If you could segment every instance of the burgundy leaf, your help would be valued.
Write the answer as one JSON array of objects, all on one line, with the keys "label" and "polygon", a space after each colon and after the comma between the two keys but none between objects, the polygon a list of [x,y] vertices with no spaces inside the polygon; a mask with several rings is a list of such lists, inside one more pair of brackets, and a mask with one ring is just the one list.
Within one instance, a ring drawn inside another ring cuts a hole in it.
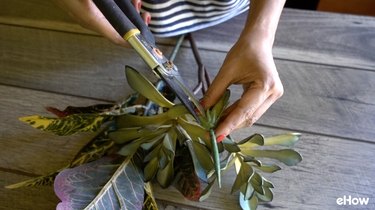
[{"label": "burgundy leaf", "polygon": [[182,149],[182,155],[178,157],[178,160],[176,160],[178,167],[177,171],[178,175],[177,178],[176,187],[184,196],[186,198],[193,201],[199,201],[199,199],[201,195],[201,183],[198,177],[195,172],[194,166],[188,150],[186,148]]}]

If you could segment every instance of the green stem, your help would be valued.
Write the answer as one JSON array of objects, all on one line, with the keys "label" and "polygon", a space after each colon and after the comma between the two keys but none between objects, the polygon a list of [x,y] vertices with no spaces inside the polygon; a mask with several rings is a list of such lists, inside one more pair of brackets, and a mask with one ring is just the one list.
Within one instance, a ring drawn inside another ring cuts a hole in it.
[{"label": "green stem", "polygon": [[184,34],[180,36],[175,45],[169,58],[169,59],[172,63],[176,57],[179,50],[185,38],[185,34]]},{"label": "green stem", "polygon": [[221,173],[220,162],[218,148],[215,134],[213,129],[210,129],[210,133],[212,148],[214,149],[212,149],[215,167],[215,172],[217,177],[219,188],[221,188]]}]

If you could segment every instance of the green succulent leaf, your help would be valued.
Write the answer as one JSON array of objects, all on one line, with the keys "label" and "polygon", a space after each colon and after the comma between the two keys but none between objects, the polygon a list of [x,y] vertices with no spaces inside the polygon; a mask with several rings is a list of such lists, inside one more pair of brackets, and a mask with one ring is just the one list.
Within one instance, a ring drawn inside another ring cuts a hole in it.
[{"label": "green succulent leaf", "polygon": [[207,130],[206,130],[201,126],[197,124],[194,122],[190,122],[186,120],[185,121],[182,117],[178,117],[180,118],[177,118],[177,122],[193,139],[194,140],[198,140],[198,138],[202,139],[207,145],[208,139],[207,141],[208,134]]},{"label": "green succulent leaf", "polygon": [[157,173],[157,180],[161,187],[165,188],[169,186],[173,181],[174,177],[174,173],[173,160],[171,160],[166,166],[164,169],[159,169],[159,171]]},{"label": "green succulent leaf", "polygon": [[174,104],[164,97],[147,78],[140,73],[136,70],[129,66],[125,66],[125,70],[128,83],[132,88],[133,89],[148,99],[154,102],[160,106],[169,108],[173,106]]},{"label": "green succulent leaf", "polygon": [[263,177],[263,186],[269,188],[274,188],[274,184],[273,186],[272,182],[269,181]]},{"label": "green succulent leaf", "polygon": [[237,171],[239,167],[239,172],[238,170],[237,175],[234,183],[232,187],[231,192],[232,194],[237,191],[243,186],[247,184],[251,177],[253,176],[254,172],[251,166],[247,164],[238,158],[236,160],[236,165]]},{"label": "green succulent leaf", "polygon": [[241,151],[242,150],[238,147],[237,143],[236,143],[229,138],[227,136],[222,142],[222,144],[226,151],[230,152],[231,153],[236,153]]},{"label": "green succulent leaf", "polygon": [[223,171],[225,171],[231,167],[235,163],[236,159],[235,154],[231,153],[233,154],[231,154],[226,158],[224,163],[222,164],[221,169]]},{"label": "green succulent leaf", "polygon": [[288,166],[293,166],[297,164],[301,161],[302,161],[302,156],[297,152],[291,149],[275,150],[255,150],[249,149],[245,150],[243,148],[241,154],[247,155],[253,157],[261,157],[275,159],[283,163]]},{"label": "green succulent leaf", "polygon": [[247,184],[241,187],[241,192],[244,196],[245,201],[246,200],[248,200],[254,195],[255,191],[254,188],[251,183],[248,182]]},{"label": "green succulent leaf", "polygon": [[263,192],[265,193],[261,194],[257,194],[258,199],[265,202],[269,202],[273,200],[273,193],[271,189],[266,187],[263,187]]},{"label": "green succulent leaf", "polygon": [[192,155],[193,158],[196,157],[197,161],[198,162],[200,167],[203,168],[206,174],[213,170],[214,170],[214,163],[210,155],[209,155],[210,153],[206,146],[198,142],[191,141],[193,149],[194,155]]},{"label": "green succulent leaf", "polygon": [[302,134],[296,133],[287,133],[289,134],[275,135],[277,136],[268,137],[264,139],[264,145],[268,146],[269,145],[276,145],[289,146],[293,146],[299,139],[301,135]]},{"label": "green succulent leaf", "polygon": [[241,192],[239,198],[240,205],[242,209],[243,210],[256,210],[258,205],[258,199],[256,195],[255,197],[255,193],[249,200],[245,199],[244,200],[244,196]]},{"label": "green succulent leaf", "polygon": [[252,177],[250,178],[250,182],[255,191],[259,194],[263,195],[264,193],[263,184],[263,180],[261,175],[258,174],[260,173],[254,172]]},{"label": "green succulent leaf", "polygon": [[227,106],[229,102],[230,95],[230,91],[228,88],[224,93],[220,100],[214,105],[210,111],[210,116],[213,124],[216,124],[217,122],[220,118],[224,110]]},{"label": "green succulent leaf", "polygon": [[144,150],[149,151],[153,148],[154,148],[161,143],[163,136],[161,135],[159,135],[154,138],[146,142],[141,144],[141,148]]},{"label": "green succulent leaf", "polygon": [[93,114],[75,114],[60,118],[56,118],[37,116],[38,115],[23,117],[19,118],[20,121],[27,123],[33,127],[44,131],[48,131],[60,136],[71,135],[78,132],[82,132],[97,131],[103,123],[109,120],[110,118],[109,116]]},{"label": "green succulent leaf", "polygon": [[108,135],[110,139],[111,139],[118,144],[122,144],[127,143],[130,141],[140,138],[140,137],[148,134],[149,133],[153,133],[150,131],[146,131],[141,129],[141,127],[132,127],[130,128],[121,128],[109,133]]},{"label": "green succulent leaf", "polygon": [[144,178],[145,182],[147,182],[151,180],[156,174],[159,168],[159,165],[158,160],[156,157],[154,158],[150,161],[147,164],[144,169]]},{"label": "green succulent leaf", "polygon": [[140,146],[142,142],[141,140],[137,140],[135,141],[134,141],[130,143],[123,146],[122,147],[117,153],[118,154],[124,156],[130,156],[134,155]]},{"label": "green succulent leaf", "polygon": [[182,105],[176,105],[169,109],[168,111],[161,114],[150,116],[140,116],[127,114],[117,117],[116,123],[119,128],[134,127],[146,127],[152,125],[163,125],[167,124],[168,121],[175,120],[179,117],[189,113],[188,112],[187,109]]},{"label": "green succulent leaf", "polygon": [[[197,155],[193,146],[193,141],[189,139],[185,141],[186,144],[190,154],[194,167],[195,172],[200,179],[204,181],[208,181],[208,175],[207,177],[208,172],[207,170],[210,170],[209,167],[206,169],[205,166],[204,168],[200,162],[203,161],[198,159],[198,155]],[[213,170],[213,165],[212,160],[207,160],[207,165],[212,165],[211,167]]]},{"label": "green succulent leaf", "polygon": [[145,156],[144,161],[145,162],[147,162],[156,157],[158,157],[162,147],[162,144],[157,144],[155,148],[150,151],[152,152],[150,152]]},{"label": "green succulent leaf", "polygon": [[210,195],[212,191],[212,188],[215,182],[215,178],[212,182],[208,183],[208,184],[205,189],[201,192],[201,197],[200,195],[199,201],[203,201],[207,199]]},{"label": "green succulent leaf", "polygon": [[240,141],[238,144],[241,148],[245,148],[257,146],[263,146],[264,144],[264,136],[260,134],[254,134]]},{"label": "green succulent leaf", "polygon": [[163,142],[162,142],[165,149],[166,149],[172,153],[174,154],[176,149],[176,145],[177,135],[174,131],[175,130],[171,130],[165,134],[164,137]]},{"label": "green succulent leaf", "polygon": [[281,170],[281,168],[277,165],[276,164],[266,165],[262,164],[261,166],[256,165],[252,166],[254,167],[261,170],[261,171],[269,173],[273,173],[279,170]]},{"label": "green succulent leaf", "polygon": [[255,157],[248,156],[244,156],[243,158],[244,162],[250,163],[248,162],[250,162],[255,164],[260,167],[261,165],[262,167],[262,165],[261,161],[254,158]]}]

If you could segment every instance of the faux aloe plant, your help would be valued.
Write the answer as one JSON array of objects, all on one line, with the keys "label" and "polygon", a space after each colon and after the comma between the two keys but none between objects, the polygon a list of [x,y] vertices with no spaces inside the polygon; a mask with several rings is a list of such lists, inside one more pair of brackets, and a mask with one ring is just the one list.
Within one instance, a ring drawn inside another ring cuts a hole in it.
[{"label": "faux aloe plant", "polygon": [[202,201],[210,196],[212,187],[216,182],[221,187],[221,172],[232,169],[233,164],[237,175],[232,187],[232,193],[240,191],[240,206],[244,209],[255,210],[260,202],[270,202],[273,198],[273,184],[262,176],[263,172],[272,173],[281,169],[277,164],[263,164],[259,158],[271,158],[290,166],[296,165],[303,159],[299,153],[289,148],[278,150],[263,149],[262,146],[278,145],[290,147],[299,139],[299,134],[291,133],[266,138],[259,134],[254,134],[244,139],[237,141],[228,136],[222,142],[217,143],[213,131],[228,103],[230,92],[226,92],[219,102],[202,116],[199,123],[192,117],[182,105],[173,103],[174,97],[159,81],[157,88],[148,79],[131,67],[126,67],[126,75],[129,85],[137,92],[129,96],[126,100],[116,104],[102,104],[85,107],[69,107],[62,111],[54,108],[47,108],[58,117],[27,116],[19,119],[29,124],[35,128],[61,135],[71,135],[78,132],[98,132],[97,136],[84,147],[73,159],[70,164],[57,171],[49,174],[6,187],[13,188],[54,184],[56,194],[61,200],[56,209],[157,209],[157,205],[153,196],[150,181],[155,180],[162,187],[166,188],[173,184],[186,198],[196,201]]}]

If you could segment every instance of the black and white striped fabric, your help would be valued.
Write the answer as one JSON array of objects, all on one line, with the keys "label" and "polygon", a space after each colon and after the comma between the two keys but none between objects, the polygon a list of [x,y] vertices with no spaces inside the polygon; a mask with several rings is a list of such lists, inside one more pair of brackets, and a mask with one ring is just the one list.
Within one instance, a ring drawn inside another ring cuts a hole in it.
[{"label": "black and white striped fabric", "polygon": [[174,36],[194,31],[212,26],[223,22],[247,10],[249,6],[249,0],[142,0],[142,10],[151,13],[151,20],[149,27],[155,36],[166,37]]}]

